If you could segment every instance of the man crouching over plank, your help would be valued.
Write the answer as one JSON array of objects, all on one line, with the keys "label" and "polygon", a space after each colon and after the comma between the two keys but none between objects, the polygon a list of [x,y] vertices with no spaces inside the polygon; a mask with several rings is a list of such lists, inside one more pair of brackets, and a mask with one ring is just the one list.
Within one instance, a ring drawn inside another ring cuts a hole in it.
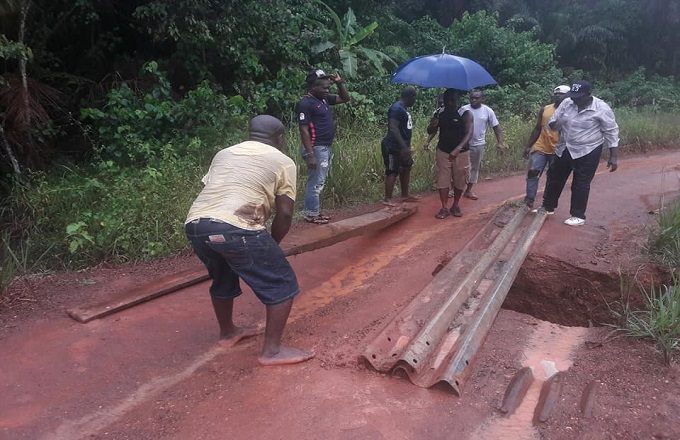
[{"label": "man crouching over plank", "polygon": [[[236,327],[233,321],[233,301],[241,293],[240,280],[244,281],[266,307],[265,342],[258,360],[263,365],[291,364],[305,361],[315,357],[313,352],[282,346],[280,342],[295,297],[299,292],[297,279],[279,244],[289,230],[292,221],[296,188],[296,167],[294,162],[281,151],[285,148],[285,128],[276,117],[261,115],[253,118],[249,124],[249,140],[219,151],[215,156],[203,181],[205,186],[191,206],[185,225],[185,232],[196,254],[206,267],[212,281],[210,295],[220,329],[221,344],[230,347],[242,339],[263,332],[260,327]],[[274,206],[275,212],[270,235],[265,226]]]}]

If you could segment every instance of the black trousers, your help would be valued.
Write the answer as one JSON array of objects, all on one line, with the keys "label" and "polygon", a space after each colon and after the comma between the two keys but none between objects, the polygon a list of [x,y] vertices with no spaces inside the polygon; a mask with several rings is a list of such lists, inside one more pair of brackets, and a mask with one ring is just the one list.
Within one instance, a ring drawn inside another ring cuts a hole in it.
[{"label": "black trousers", "polygon": [[597,169],[603,149],[603,145],[599,145],[595,150],[584,156],[574,159],[571,156],[568,149],[565,149],[561,157],[556,157],[554,162],[548,170],[548,176],[543,204],[546,210],[553,211],[558,205],[558,201],[569,176],[573,172],[571,191],[571,199],[570,216],[586,219],[585,213],[587,206],[591,184],[593,178]]}]

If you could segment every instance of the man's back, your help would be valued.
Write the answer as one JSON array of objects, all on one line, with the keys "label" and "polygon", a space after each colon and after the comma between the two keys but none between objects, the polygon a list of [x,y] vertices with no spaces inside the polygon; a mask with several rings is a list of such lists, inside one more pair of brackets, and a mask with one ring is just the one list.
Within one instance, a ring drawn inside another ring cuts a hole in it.
[{"label": "man's back", "polygon": [[201,217],[217,218],[237,227],[250,230],[265,229],[265,223],[270,216],[277,195],[285,195],[294,200],[296,195],[296,164],[278,149],[260,142],[247,141],[222,150],[216,154],[208,172],[203,180],[205,186],[194,202],[188,214],[187,221]]}]

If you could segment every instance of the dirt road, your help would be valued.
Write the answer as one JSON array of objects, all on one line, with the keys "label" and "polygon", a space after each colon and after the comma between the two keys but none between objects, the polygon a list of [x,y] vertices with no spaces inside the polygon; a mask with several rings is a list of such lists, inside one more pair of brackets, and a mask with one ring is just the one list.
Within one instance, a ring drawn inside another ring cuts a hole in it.
[{"label": "dirt road", "polygon": [[[488,181],[476,187],[481,200],[462,202],[463,218],[434,219],[439,204],[434,195],[426,195],[419,204],[419,213],[386,230],[291,258],[302,288],[286,330],[286,342],[316,350],[317,358],[302,365],[261,368],[256,359],[262,340],[258,337],[226,350],[216,344],[217,332],[205,282],[85,325],[73,321],[63,312],[69,306],[142,281],[133,271],[96,269],[73,277],[49,278],[34,283],[58,305],[26,316],[4,313],[0,346],[0,439],[325,439],[680,439],[680,370],[665,366],[649,345],[625,339],[607,339],[607,327],[585,328],[606,318],[606,303],[619,298],[617,270],[634,273],[644,261],[636,254],[647,236],[645,227],[656,220],[652,212],[680,190],[680,152],[621,159],[618,172],[608,173],[603,163],[593,183],[586,226],[569,228],[561,223],[568,215],[569,190],[565,190],[555,215],[547,219],[505,304],[510,310],[502,310],[474,364],[474,372],[460,398],[441,390],[418,388],[405,379],[375,373],[357,362],[368,341],[431,280],[433,269],[463,246],[505,200],[523,196],[524,176]],[[514,415],[504,418],[498,411],[505,388],[513,375],[523,366],[532,366],[538,380]],[[555,411],[545,424],[531,425],[541,381],[556,371],[566,371],[564,385]],[[246,324],[263,320],[263,308],[248,290],[236,304],[237,322]],[[594,409],[588,418],[582,413],[580,401],[584,387],[595,380],[597,391]],[[146,271],[144,276],[156,276],[195,261],[190,256]]]}]

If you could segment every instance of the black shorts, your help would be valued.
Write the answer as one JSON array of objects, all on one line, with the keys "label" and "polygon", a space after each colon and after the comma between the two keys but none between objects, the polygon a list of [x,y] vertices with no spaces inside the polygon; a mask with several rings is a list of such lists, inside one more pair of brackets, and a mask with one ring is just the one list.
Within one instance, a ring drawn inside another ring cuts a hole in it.
[{"label": "black shorts", "polygon": [[385,175],[398,174],[405,170],[407,170],[411,168],[414,162],[410,154],[409,155],[408,160],[403,160],[400,152],[398,151],[391,150],[383,143],[381,146],[382,153],[385,170]]}]

